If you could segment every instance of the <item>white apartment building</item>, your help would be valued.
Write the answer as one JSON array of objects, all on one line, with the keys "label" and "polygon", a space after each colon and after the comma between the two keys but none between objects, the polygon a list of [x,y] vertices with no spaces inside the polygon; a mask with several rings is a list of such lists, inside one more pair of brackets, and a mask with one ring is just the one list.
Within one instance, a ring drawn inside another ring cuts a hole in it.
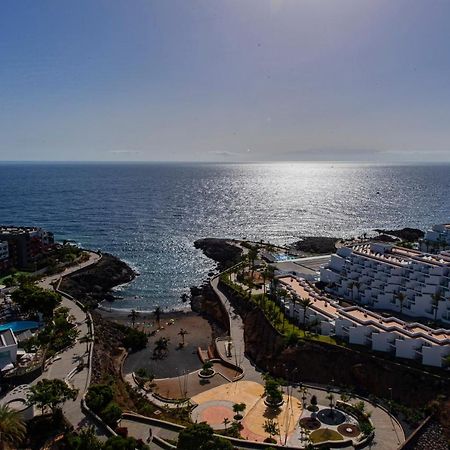
[{"label": "white apartment building", "polygon": [[420,250],[427,252],[433,252],[450,249],[450,224],[439,224],[433,226],[431,230],[426,231],[424,238],[420,240],[419,245]]},{"label": "white apartment building", "polygon": [[15,363],[17,356],[17,349],[18,345],[16,337],[11,329],[8,329],[0,332],[0,371]]},{"label": "white apartment building", "polygon": [[320,280],[327,284],[326,290],[353,302],[379,309],[397,311],[409,316],[426,318],[432,320],[436,319],[446,323],[450,323],[450,251],[443,251],[437,255],[433,255],[384,243],[367,243],[348,247],[342,247],[331,258],[330,263],[321,269]]},{"label": "white apartment building", "polygon": [[306,309],[297,301],[287,301],[287,311],[290,317],[294,317],[301,323],[313,324],[316,331],[323,335],[331,335],[347,341],[351,344],[366,346],[372,350],[391,354],[397,357],[419,361],[425,365],[443,367],[448,364],[447,359],[450,355],[450,330],[441,329],[435,330],[418,323],[408,323],[393,317],[386,318],[374,312],[366,310],[358,306],[342,307],[334,300],[324,295],[306,281],[292,276],[279,278],[280,284],[297,300],[301,298],[310,300],[311,304]]}]

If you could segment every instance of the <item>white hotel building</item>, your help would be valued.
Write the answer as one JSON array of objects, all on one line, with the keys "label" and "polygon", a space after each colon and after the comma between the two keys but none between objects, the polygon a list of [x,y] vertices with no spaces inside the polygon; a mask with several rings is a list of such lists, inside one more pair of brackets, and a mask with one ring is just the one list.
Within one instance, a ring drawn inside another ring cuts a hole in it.
[{"label": "white hotel building", "polygon": [[315,324],[316,330],[323,335],[335,336],[352,344],[368,347],[372,350],[390,354],[402,358],[420,361],[424,365],[443,367],[448,365],[447,359],[450,355],[450,330],[441,329],[435,330],[418,323],[408,323],[393,317],[385,317],[357,306],[342,307],[334,300],[324,295],[305,280],[292,276],[283,276],[278,279],[282,286],[290,293],[290,297],[307,299],[311,300],[311,305],[305,309],[297,302],[290,300],[285,301],[286,312],[301,323]]},{"label": "white hotel building", "polygon": [[[432,320],[436,317],[440,321],[450,324],[450,251],[443,251],[437,255],[433,255],[384,243],[368,243],[347,247],[341,247],[331,258],[330,263],[320,270],[320,280],[327,283],[327,291],[354,302],[377,309],[398,311],[408,316],[426,318]],[[403,304],[399,301],[398,293],[404,296]]]},{"label": "white hotel building", "polygon": [[422,251],[430,252],[428,251],[434,252],[442,250],[450,249],[450,224],[439,224],[433,226],[431,230],[426,231],[424,238],[420,240],[419,246]]}]

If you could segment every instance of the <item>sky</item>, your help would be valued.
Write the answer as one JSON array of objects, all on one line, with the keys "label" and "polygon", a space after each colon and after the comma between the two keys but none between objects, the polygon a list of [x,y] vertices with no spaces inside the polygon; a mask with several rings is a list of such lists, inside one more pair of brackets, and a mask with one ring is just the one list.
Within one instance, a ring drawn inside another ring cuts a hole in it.
[{"label": "sky", "polygon": [[0,11],[0,161],[285,161],[450,162],[450,1],[444,0],[61,0],[1,0]]}]

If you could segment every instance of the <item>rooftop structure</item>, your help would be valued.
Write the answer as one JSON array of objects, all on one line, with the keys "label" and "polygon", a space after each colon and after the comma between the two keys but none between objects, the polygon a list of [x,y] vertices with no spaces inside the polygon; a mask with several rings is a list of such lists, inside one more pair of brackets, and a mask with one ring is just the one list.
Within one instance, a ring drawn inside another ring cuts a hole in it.
[{"label": "rooftop structure", "polygon": [[420,240],[419,244],[419,248],[423,251],[429,252],[433,252],[450,249],[450,224],[439,224],[433,226],[431,230],[426,231],[424,238]]},{"label": "rooftop structure", "polygon": [[320,280],[328,285],[326,290],[355,303],[370,306],[376,309],[391,310],[415,317],[420,317],[450,323],[450,252],[444,251],[435,255],[382,243],[366,243],[349,247],[342,247],[331,258],[330,263],[321,269]]},{"label": "rooftop structure", "polygon": [[280,282],[294,298],[301,298],[311,300],[311,305],[305,310],[298,302],[286,301],[289,315],[302,323],[313,324],[318,332],[324,335],[334,335],[353,344],[368,346],[373,350],[387,353],[391,353],[400,358],[419,360],[425,365],[443,367],[446,363],[446,359],[450,354],[450,330],[444,329],[434,329],[418,323],[409,323],[394,317],[384,317],[372,311],[366,310],[358,306],[343,307],[335,300],[320,292],[305,280],[290,276],[278,278]]},{"label": "rooftop structure", "polygon": [[0,332],[0,371],[5,369],[9,367],[16,362],[17,354],[17,346],[18,346],[16,338],[12,330],[8,329]]}]

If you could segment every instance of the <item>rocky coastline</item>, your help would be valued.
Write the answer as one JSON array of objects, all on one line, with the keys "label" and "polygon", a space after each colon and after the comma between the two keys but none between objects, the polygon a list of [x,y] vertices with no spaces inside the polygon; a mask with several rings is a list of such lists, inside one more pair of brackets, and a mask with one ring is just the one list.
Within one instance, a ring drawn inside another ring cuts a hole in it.
[{"label": "rocky coastline", "polygon": [[88,267],[62,279],[60,289],[77,299],[86,306],[90,308],[95,308],[102,300],[113,300],[114,298],[111,291],[114,287],[131,282],[137,275],[127,264],[116,257],[108,253],[103,253],[99,262],[93,266]]},{"label": "rocky coastline", "polygon": [[244,250],[231,241],[227,239],[209,238],[205,238],[194,241],[194,247],[202,250],[205,255],[217,263],[217,268],[220,272],[239,262],[239,261]]}]

